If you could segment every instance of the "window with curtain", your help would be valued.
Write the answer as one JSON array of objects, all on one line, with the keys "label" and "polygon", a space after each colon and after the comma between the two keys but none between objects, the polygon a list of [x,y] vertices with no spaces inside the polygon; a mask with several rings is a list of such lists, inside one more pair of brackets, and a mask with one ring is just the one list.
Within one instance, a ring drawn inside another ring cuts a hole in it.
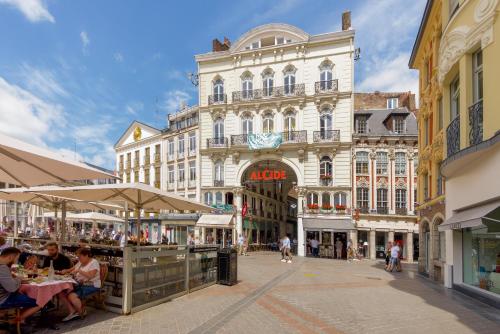
[{"label": "window with curtain", "polygon": [[460,113],[460,79],[458,75],[457,75],[450,85],[450,111],[451,115],[450,116],[450,120],[454,120]]},{"label": "window with curtain", "polygon": [[286,112],[284,120],[284,128],[285,132],[290,132],[295,131],[296,125],[295,112],[291,110],[287,112]]},{"label": "window with curtain", "polygon": [[180,182],[184,182],[185,178],[185,166],[183,162],[178,164],[178,178]]},{"label": "window with curtain", "polygon": [[356,152],[356,173],[359,174],[368,174],[368,163],[369,159],[368,152]]},{"label": "window with curtain", "polygon": [[219,205],[224,204],[223,201],[223,196],[222,192],[218,191],[220,192],[216,192],[215,197],[215,204]]},{"label": "window with curtain", "polygon": [[388,157],[387,152],[377,152],[376,155],[376,173],[379,175],[386,175],[388,170]]},{"label": "window with curtain", "polygon": [[307,202],[310,209],[312,207],[310,206],[318,205],[318,194],[313,192],[314,193],[309,193],[307,197]]},{"label": "window with curtain", "polygon": [[397,152],[395,155],[395,174],[398,176],[405,176],[406,174],[406,154],[403,152]]},{"label": "window with curtain", "polygon": [[333,174],[333,166],[331,158],[327,156],[321,158],[320,163],[320,184],[324,186],[328,186],[332,184]]},{"label": "window with curtain", "polygon": [[321,139],[325,140],[326,139],[331,139],[333,134],[332,129],[333,125],[332,118],[332,114],[330,109],[329,108],[325,108],[320,115],[320,129]]},{"label": "window with curtain", "polygon": [[328,210],[332,208],[331,201],[331,197],[330,193],[326,192],[323,192],[321,196],[322,196],[322,208]]}]

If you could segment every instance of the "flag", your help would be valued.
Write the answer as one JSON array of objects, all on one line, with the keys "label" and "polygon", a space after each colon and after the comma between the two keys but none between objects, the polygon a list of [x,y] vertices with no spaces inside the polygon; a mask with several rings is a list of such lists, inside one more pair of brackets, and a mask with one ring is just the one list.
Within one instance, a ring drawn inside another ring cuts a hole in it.
[{"label": "flag", "polygon": [[245,217],[247,213],[248,209],[246,201],[244,204],[243,202],[242,213],[242,217]]}]

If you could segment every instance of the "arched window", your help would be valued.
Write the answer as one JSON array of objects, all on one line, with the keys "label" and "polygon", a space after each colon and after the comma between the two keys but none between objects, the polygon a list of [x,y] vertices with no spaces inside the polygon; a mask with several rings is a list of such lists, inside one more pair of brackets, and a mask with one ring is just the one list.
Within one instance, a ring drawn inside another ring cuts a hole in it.
[{"label": "arched window", "polygon": [[253,96],[253,84],[252,77],[250,73],[246,73],[242,78],[242,98],[245,99],[251,99]]},{"label": "arched window", "polygon": [[265,113],[263,117],[263,133],[270,133],[274,132],[274,125],[273,114],[271,113]]},{"label": "arched window", "polygon": [[329,192],[323,192],[322,195],[322,209],[324,209],[328,210],[332,208],[331,203],[331,196]]},{"label": "arched window", "polygon": [[314,193],[309,193],[307,197],[307,205],[309,209],[317,209],[318,207],[318,194],[313,192]]},{"label": "arched window", "polygon": [[284,131],[286,132],[290,132],[295,131],[296,127],[296,125],[295,112],[292,110],[290,110],[285,113],[284,124]]},{"label": "arched window", "polygon": [[332,139],[333,135],[332,126],[333,128],[332,115],[331,110],[328,108],[324,108],[321,113],[320,118],[320,135],[322,140]]},{"label": "arched window", "polygon": [[223,144],[224,138],[224,120],[220,117],[214,121],[213,134],[215,141],[216,141],[215,144]]},{"label": "arched window", "polygon": [[402,176],[406,175],[406,154],[403,152],[397,152],[395,155],[395,174],[398,175]]},{"label": "arched window", "polygon": [[273,71],[269,69],[264,72],[262,76],[263,78],[263,96],[267,97],[272,96],[273,92],[274,82],[274,77]]},{"label": "arched window", "polygon": [[220,192],[216,192],[215,197],[215,204],[219,205],[224,204],[223,201],[223,196],[222,192],[218,191]]},{"label": "arched window", "polygon": [[215,163],[214,168],[214,180],[218,182],[223,182],[224,180],[224,165],[223,161],[219,160]]},{"label": "arched window", "polygon": [[214,102],[224,102],[224,85],[222,79],[218,79],[214,81],[213,88],[213,94]]},{"label": "arched window", "polygon": [[204,200],[206,205],[212,205],[213,203],[213,194],[210,192],[206,192],[204,196]]},{"label": "arched window", "polygon": [[333,65],[329,62],[324,62],[320,67],[320,90],[322,91],[331,90],[333,86],[333,74],[332,69]]},{"label": "arched window", "polygon": [[251,115],[249,114],[245,114],[242,119],[242,130],[244,135],[252,134],[253,132],[253,119]]},{"label": "arched window", "polygon": [[334,204],[336,208],[340,206],[341,208],[343,205],[344,209],[347,205],[347,197],[346,193],[342,192],[338,192],[334,194]]},{"label": "arched window", "polygon": [[326,157],[321,158],[320,163],[320,181],[321,185],[325,186],[329,186],[332,185],[333,174],[333,170],[332,161],[330,157],[324,156]]},{"label": "arched window", "polygon": [[284,75],[284,94],[287,95],[293,95],[295,91],[295,70],[293,67],[289,67],[285,70]]}]

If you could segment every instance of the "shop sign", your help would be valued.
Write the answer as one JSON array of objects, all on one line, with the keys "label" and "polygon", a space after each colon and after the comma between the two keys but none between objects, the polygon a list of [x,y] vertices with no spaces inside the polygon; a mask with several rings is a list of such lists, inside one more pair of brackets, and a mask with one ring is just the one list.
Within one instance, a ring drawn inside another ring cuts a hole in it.
[{"label": "shop sign", "polygon": [[265,170],[257,171],[252,171],[250,174],[250,180],[255,181],[259,181],[264,180],[262,181],[279,180],[285,180],[287,177],[285,170],[275,170],[263,169]]}]

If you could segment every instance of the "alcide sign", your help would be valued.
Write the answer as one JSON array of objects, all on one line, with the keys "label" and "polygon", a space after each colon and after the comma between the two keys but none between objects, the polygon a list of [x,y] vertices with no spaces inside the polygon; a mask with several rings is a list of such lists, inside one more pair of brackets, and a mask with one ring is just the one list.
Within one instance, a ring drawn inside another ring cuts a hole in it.
[{"label": "alcide sign", "polygon": [[265,169],[261,171],[252,171],[250,175],[250,180],[254,181],[258,181],[265,180],[263,181],[276,180],[285,180],[287,177],[286,172],[283,170],[273,170]]}]

